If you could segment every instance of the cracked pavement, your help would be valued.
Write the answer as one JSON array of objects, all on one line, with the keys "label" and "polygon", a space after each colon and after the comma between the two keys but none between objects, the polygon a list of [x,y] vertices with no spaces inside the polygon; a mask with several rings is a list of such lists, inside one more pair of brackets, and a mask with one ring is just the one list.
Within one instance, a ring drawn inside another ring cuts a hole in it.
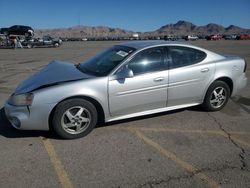
[{"label": "cracked pavement", "polygon": [[217,117],[212,116],[211,112],[210,114],[209,112],[208,114],[213,120],[214,118],[214,120],[221,130],[226,134],[227,134],[228,138],[233,145],[240,150],[239,157],[241,162],[241,166],[240,169],[242,170],[246,170],[244,169],[248,170],[247,168],[248,166],[245,160],[245,151],[243,147],[238,144],[237,143],[231,136],[231,134],[227,132],[216,118]]},{"label": "cracked pavement", "polygon": [[[204,112],[199,107],[195,107],[110,123],[101,125],[85,138],[74,140],[59,140],[53,133],[36,131],[20,131],[13,129],[7,121],[2,108],[5,101],[20,81],[45,66],[50,60],[57,59],[79,63],[101,50],[120,42],[65,42],[60,48],[46,48],[11,50],[0,50],[0,150],[1,167],[0,172],[0,187],[84,187],[143,188],[188,187],[192,188],[207,187],[232,187],[243,188],[250,187],[250,84],[237,96],[231,99],[224,109],[219,112]],[[247,75],[250,80],[250,41],[195,41],[194,44],[220,53],[233,54],[243,57],[248,62]]]}]

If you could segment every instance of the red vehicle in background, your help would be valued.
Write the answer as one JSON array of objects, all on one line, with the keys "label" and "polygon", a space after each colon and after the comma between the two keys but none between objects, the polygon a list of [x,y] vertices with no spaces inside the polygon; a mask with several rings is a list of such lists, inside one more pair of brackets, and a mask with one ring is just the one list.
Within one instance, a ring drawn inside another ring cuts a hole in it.
[{"label": "red vehicle in background", "polygon": [[245,35],[241,35],[237,36],[237,39],[240,40],[250,40],[250,35],[249,35],[243,34]]},{"label": "red vehicle in background", "polygon": [[209,40],[221,40],[222,39],[222,35],[209,35],[211,36],[207,36],[206,39]]}]

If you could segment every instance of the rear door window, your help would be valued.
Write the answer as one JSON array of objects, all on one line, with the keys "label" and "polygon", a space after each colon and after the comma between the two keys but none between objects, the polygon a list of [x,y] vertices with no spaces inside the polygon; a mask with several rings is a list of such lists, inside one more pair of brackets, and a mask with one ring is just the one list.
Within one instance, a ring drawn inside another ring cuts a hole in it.
[{"label": "rear door window", "polygon": [[192,65],[198,63],[202,61],[206,58],[206,53],[202,51],[193,48],[178,46],[169,46],[168,48],[168,52],[170,59],[171,60],[169,65],[171,69]]}]

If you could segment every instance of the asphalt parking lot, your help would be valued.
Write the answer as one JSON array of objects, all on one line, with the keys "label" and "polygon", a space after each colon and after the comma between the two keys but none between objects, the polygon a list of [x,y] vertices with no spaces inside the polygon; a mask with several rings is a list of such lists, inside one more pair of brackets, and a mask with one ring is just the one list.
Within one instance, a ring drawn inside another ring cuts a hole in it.
[{"label": "asphalt parking lot", "polygon": [[[0,187],[62,187],[66,188],[75,187],[140,187],[144,188],[159,187],[239,187],[246,188],[250,186],[250,84],[236,97],[232,98],[224,109],[219,112],[210,113],[202,111],[199,107],[195,107],[164,113],[101,125],[86,137],[74,140],[59,140],[53,133],[36,131],[19,131],[12,128],[5,118],[3,111],[4,103],[20,81],[43,67],[50,61],[54,59],[79,63],[103,49],[118,42],[68,42],[57,48],[17,49],[19,50],[0,49],[0,162]],[[192,43],[217,52],[238,55],[246,59],[248,63],[247,75],[250,80],[250,41],[197,41]]]}]

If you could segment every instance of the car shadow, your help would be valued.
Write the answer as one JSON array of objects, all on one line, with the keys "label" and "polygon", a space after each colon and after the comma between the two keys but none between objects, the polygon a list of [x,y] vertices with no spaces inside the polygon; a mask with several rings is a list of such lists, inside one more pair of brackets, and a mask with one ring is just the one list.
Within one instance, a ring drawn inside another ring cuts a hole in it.
[{"label": "car shadow", "polygon": [[249,98],[238,96],[234,97],[231,99],[236,103],[245,111],[250,114],[250,108],[249,110],[250,104],[250,98]]},{"label": "car shadow", "polygon": [[250,98],[242,97],[238,97],[240,98],[233,98],[234,101],[238,103],[246,106],[250,106]]},{"label": "car shadow", "polygon": [[[34,137],[42,137],[59,140],[61,139],[55,134],[53,130],[49,131],[40,131],[18,130],[12,127],[12,126],[5,115],[4,108],[0,108],[0,135],[7,138],[15,138]],[[136,121],[148,119],[178,113],[186,110],[195,111],[201,111],[201,110],[200,106],[196,107],[197,106],[193,107],[181,109],[164,112],[148,115],[122,120],[114,121],[115,122],[101,123],[97,124],[96,128],[100,128],[105,127],[116,125],[120,125],[131,122]]]}]

